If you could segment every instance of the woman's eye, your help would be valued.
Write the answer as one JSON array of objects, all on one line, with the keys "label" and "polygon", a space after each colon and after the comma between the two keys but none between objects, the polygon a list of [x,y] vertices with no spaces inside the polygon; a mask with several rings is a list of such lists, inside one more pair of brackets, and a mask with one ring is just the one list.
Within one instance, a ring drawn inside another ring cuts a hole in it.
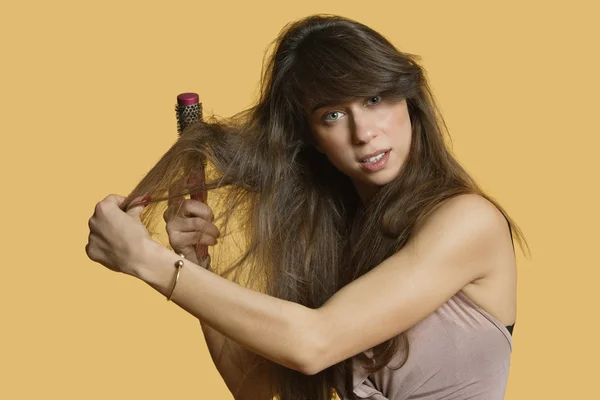
[{"label": "woman's eye", "polygon": [[341,112],[335,111],[336,112],[331,112],[325,115],[324,118],[325,121],[335,121],[341,118],[342,114]]},{"label": "woman's eye", "polygon": [[381,96],[376,96],[372,97],[367,101],[369,105],[373,105],[377,104],[381,102]]}]

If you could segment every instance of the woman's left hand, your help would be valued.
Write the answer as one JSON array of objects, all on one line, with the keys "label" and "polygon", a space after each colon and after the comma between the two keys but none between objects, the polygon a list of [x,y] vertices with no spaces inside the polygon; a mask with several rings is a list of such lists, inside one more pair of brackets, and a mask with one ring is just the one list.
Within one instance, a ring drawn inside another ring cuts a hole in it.
[{"label": "woman's left hand", "polygon": [[142,201],[142,197],[132,200],[133,206],[124,211],[120,208],[126,198],[118,195],[111,194],[97,204],[93,215],[89,221],[90,234],[85,250],[90,259],[103,265],[111,270],[135,276],[138,267],[148,256],[149,242],[153,242],[140,219],[140,215],[145,205]]}]

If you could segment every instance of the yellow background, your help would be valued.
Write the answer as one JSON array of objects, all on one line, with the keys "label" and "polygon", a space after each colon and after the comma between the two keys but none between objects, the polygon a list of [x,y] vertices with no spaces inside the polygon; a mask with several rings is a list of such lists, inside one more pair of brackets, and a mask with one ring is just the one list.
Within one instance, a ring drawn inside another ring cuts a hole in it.
[{"label": "yellow background", "polygon": [[2,247],[0,303],[0,399],[232,399],[209,357],[197,320],[140,281],[110,271],[88,259],[85,253],[88,231],[87,223],[96,203],[112,192],[126,195],[176,139],[174,108],[176,94],[187,91],[199,92],[206,111],[227,117],[251,104],[256,93],[264,49],[287,22],[317,12],[335,13],[354,18],[383,33],[401,50],[421,55],[452,135],[457,156],[488,193],[497,198],[522,227],[532,247],[533,259],[527,260],[519,253],[519,307],[507,400],[600,398],[597,382],[600,332],[597,321],[599,300],[598,213],[598,71],[598,9],[590,2],[576,1],[418,1],[359,2],[339,1],[161,2],[1,1],[0,6],[0,156],[2,179]]}]

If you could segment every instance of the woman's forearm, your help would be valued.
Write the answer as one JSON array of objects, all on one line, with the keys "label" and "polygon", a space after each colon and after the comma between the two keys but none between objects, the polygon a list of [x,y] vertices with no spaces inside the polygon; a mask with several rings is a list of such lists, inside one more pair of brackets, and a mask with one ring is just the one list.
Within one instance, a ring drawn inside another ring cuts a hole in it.
[{"label": "woman's forearm", "polygon": [[[283,300],[245,288],[213,273],[188,260],[183,260],[184,264],[171,300],[181,307],[225,336],[251,351],[269,360],[304,373],[311,370],[313,360],[318,348],[317,339],[312,333],[319,330],[312,329],[316,323],[319,315],[317,311],[292,302]],[[182,259],[179,256],[150,238],[143,262],[136,266],[136,275],[165,296],[169,295],[176,273],[175,262]]]}]

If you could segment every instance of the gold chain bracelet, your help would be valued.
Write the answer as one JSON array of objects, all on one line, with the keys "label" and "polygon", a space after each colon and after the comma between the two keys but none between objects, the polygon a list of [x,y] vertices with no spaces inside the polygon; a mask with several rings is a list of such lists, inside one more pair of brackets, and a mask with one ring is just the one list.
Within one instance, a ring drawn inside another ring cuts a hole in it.
[{"label": "gold chain bracelet", "polygon": [[[179,278],[180,272],[184,264],[183,260],[177,260],[174,265],[177,269],[177,273],[170,292],[169,296],[167,297],[167,301],[170,301]],[[180,257],[185,258],[183,254],[179,254]]]}]

